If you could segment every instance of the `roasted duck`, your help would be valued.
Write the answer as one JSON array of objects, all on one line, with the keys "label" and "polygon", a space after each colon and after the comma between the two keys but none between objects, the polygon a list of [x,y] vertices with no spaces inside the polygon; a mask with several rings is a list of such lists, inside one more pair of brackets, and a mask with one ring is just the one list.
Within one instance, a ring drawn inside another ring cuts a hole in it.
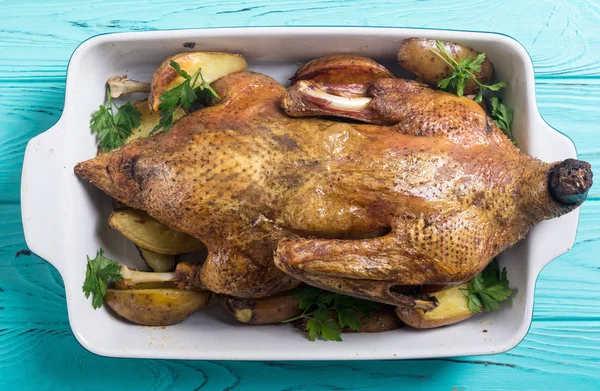
[{"label": "roasted duck", "polygon": [[[209,255],[198,274],[203,286],[214,292],[244,298],[261,298],[293,288],[302,281],[326,289],[402,307],[432,308],[435,303],[402,294],[408,286],[427,284],[447,285],[467,281],[483,269],[495,256],[524,237],[536,223],[565,214],[582,204],[593,181],[589,163],[571,159],[548,164],[520,152],[488,117],[484,109],[470,99],[438,91],[414,81],[386,77],[360,84],[330,84],[301,79],[288,90],[265,74],[242,72],[224,77],[212,84],[222,100],[180,119],[168,133],[137,141],[76,165],[75,172],[123,204],[145,211],[163,224],[201,240],[207,246]],[[352,120],[337,120],[311,116],[345,117]]]}]

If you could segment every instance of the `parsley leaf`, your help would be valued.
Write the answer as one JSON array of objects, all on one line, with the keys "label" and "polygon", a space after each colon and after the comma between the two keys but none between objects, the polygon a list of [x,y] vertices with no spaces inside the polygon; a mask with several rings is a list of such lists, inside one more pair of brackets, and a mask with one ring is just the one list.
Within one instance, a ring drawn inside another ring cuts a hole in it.
[{"label": "parsley leaf", "polygon": [[502,81],[491,85],[484,84],[478,81],[474,73],[481,71],[481,66],[485,60],[485,54],[481,53],[475,58],[469,56],[458,60],[455,60],[450,53],[446,50],[441,42],[437,39],[436,44],[438,50],[431,50],[431,52],[441,58],[451,69],[451,74],[447,77],[438,81],[439,88],[448,92],[455,92],[457,96],[463,96],[466,85],[472,80],[477,84],[479,88],[474,100],[480,103],[483,97],[483,92],[487,90],[493,91],[497,91],[506,86],[506,82]]},{"label": "parsley leaf", "polygon": [[468,293],[463,293],[467,297],[469,309],[474,313],[478,313],[484,310],[488,312],[500,310],[500,303],[510,298],[515,291],[509,288],[509,282],[507,278],[506,267],[500,273],[498,262],[494,259],[485,270],[476,276],[470,281],[467,289],[463,289]]},{"label": "parsley leaf", "polygon": [[95,258],[91,260],[88,255],[87,258],[86,277],[82,289],[87,299],[92,294],[92,305],[94,309],[100,308],[103,303],[103,299],[106,292],[109,280],[118,281],[123,280],[123,276],[120,273],[120,265],[116,262],[105,257],[102,249],[99,249]]},{"label": "parsley leaf", "polygon": [[331,341],[341,342],[342,340],[340,329],[338,324],[331,318],[327,318],[320,322],[320,333],[323,339]]},{"label": "parsley leaf", "polygon": [[92,133],[97,133],[99,138],[99,143],[100,149],[104,152],[117,148],[125,144],[126,139],[132,134],[132,130],[141,124],[141,112],[129,102],[119,107],[115,115],[113,111],[113,105],[109,88],[107,84],[107,102],[106,106],[100,105],[98,110],[92,116],[90,122],[90,126]]},{"label": "parsley leaf", "polygon": [[342,341],[341,334],[341,328],[348,327],[356,332],[362,327],[360,319],[368,316],[372,313],[377,311],[378,307],[377,303],[323,290],[312,286],[305,286],[294,290],[294,295],[299,301],[299,307],[305,311],[300,315],[286,320],[281,323],[287,323],[300,319],[304,319],[308,320],[306,324],[309,340],[314,341],[320,335],[324,340],[337,341]]},{"label": "parsley leaf", "polygon": [[301,309],[305,310],[310,308],[313,304],[318,296],[323,293],[323,290],[312,286],[306,286],[301,289],[294,290],[294,295],[299,301],[299,305]]},{"label": "parsley leaf", "polygon": [[[176,113],[182,107],[188,110],[195,101],[212,94],[216,99],[220,99],[217,93],[203,77],[200,68],[191,76],[184,70],[180,66],[176,61],[171,60],[170,65],[178,75],[185,79],[183,83],[173,88],[162,93],[159,106],[160,118],[158,125],[152,130],[151,135],[160,130],[167,132],[173,124]],[[196,87],[198,80],[200,78],[200,84]]]},{"label": "parsley leaf", "polygon": [[493,97],[489,100],[492,108],[491,113],[492,118],[496,124],[502,131],[512,142],[516,144],[516,141],[512,133],[511,125],[513,118],[513,111],[500,102],[499,97]]}]

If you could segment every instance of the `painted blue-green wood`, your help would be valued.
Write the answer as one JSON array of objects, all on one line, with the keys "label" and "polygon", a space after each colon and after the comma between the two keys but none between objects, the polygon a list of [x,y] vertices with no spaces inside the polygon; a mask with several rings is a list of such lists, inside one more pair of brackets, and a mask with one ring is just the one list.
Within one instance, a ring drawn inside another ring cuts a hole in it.
[{"label": "painted blue-green wood", "polygon": [[593,187],[591,200],[582,207],[577,242],[572,251],[551,263],[538,279],[532,328],[523,342],[510,352],[496,356],[397,362],[223,362],[111,359],[88,354],[74,339],[68,325],[62,281],[58,273],[44,261],[27,252],[21,227],[19,197],[20,173],[25,143],[57,121],[63,107],[66,66],[73,50],[82,41],[95,34],[122,31],[206,27],[297,25],[344,25],[449,28],[501,32],[517,38],[529,51],[535,64],[538,102],[542,115],[553,126],[567,133],[576,143],[581,157],[600,168],[600,146],[597,127],[600,122],[600,4],[597,0],[417,1],[331,0],[311,3],[305,0],[218,1],[83,1],[74,0],[46,1],[0,0],[0,199],[0,389],[122,389],[217,390],[234,389],[279,390],[361,389],[494,390],[532,389],[553,390],[600,390],[600,259],[600,186]]}]

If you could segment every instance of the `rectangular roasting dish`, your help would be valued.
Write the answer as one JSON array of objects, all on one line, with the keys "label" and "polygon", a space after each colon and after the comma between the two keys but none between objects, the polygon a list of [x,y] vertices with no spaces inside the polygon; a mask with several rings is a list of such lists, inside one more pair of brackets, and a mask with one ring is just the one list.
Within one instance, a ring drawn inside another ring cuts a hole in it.
[{"label": "rectangular roasting dish", "polygon": [[547,162],[576,157],[576,150],[571,140],[551,127],[541,118],[536,105],[533,66],[528,53],[518,42],[504,35],[472,32],[392,28],[308,28],[235,28],[124,33],[97,36],[82,43],[73,54],[68,67],[64,112],[59,121],[49,130],[31,140],[26,149],[21,188],[23,225],[27,244],[32,251],[56,267],[64,280],[70,325],[77,339],[87,349],[103,356],[188,359],[286,360],[396,359],[441,357],[501,353],[517,345],[525,337],[531,322],[536,278],[545,265],[571,248],[575,239],[579,210],[574,211],[560,218],[543,222],[534,228],[525,239],[499,257],[501,266],[508,266],[509,280],[518,293],[499,312],[479,315],[455,326],[431,330],[415,330],[408,328],[377,334],[345,334],[343,342],[310,342],[290,325],[252,326],[238,324],[218,307],[198,312],[181,324],[167,327],[145,327],[129,324],[115,317],[105,307],[95,311],[81,290],[85,275],[86,255],[94,255],[99,247],[103,247],[109,257],[134,267],[143,265],[133,245],[108,226],[107,219],[112,209],[110,198],[99,190],[79,180],[72,171],[75,164],[97,155],[96,138],[89,131],[90,116],[104,100],[104,84],[109,76],[126,74],[136,80],[149,81],[154,68],[168,56],[185,51],[228,51],[242,54],[250,65],[249,70],[266,73],[284,84],[301,63],[326,54],[351,53],[370,57],[388,66],[398,76],[404,76],[395,61],[397,50],[402,39],[415,36],[461,42],[485,53],[495,66],[497,79],[509,82],[502,96],[508,107],[515,108],[514,131],[520,149]]}]

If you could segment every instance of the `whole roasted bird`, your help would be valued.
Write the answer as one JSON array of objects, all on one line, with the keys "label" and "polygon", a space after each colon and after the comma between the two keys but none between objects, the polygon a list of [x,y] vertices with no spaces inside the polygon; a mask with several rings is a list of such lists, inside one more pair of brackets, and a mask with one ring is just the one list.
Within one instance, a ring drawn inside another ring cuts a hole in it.
[{"label": "whole roasted bird", "polygon": [[[140,140],[76,165],[76,173],[122,203],[145,211],[165,225],[198,238],[206,244],[209,254],[198,275],[203,285],[210,291],[240,297],[265,297],[294,287],[301,281],[326,289],[402,307],[432,308],[432,303],[401,294],[406,286],[426,284],[452,284],[468,280],[482,270],[495,256],[524,237],[536,223],[568,213],[582,203],[593,181],[589,163],[571,159],[549,164],[519,152],[478,104],[469,99],[434,90],[417,82],[389,77],[360,84],[323,84],[312,81],[299,81],[288,90],[267,75],[245,72],[227,76],[212,84],[222,101],[184,117],[166,134]],[[299,117],[316,115],[340,116],[368,123]]]}]

